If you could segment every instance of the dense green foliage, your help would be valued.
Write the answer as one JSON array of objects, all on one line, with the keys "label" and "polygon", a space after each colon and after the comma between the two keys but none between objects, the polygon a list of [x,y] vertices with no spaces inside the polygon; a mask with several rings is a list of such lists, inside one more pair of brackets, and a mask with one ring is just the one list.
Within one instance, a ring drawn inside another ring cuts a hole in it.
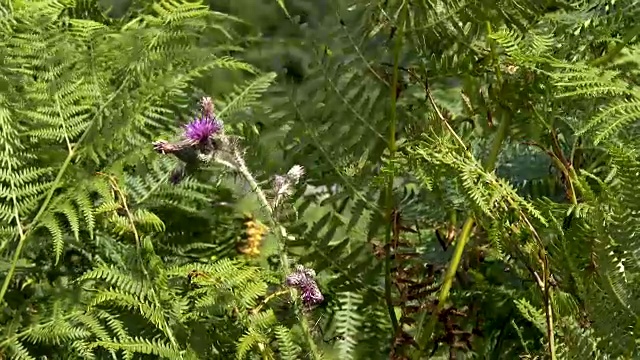
[{"label": "dense green foliage", "polygon": [[[158,1],[11,0],[0,3],[0,174],[0,358],[13,359],[544,359],[633,359],[640,356],[639,248],[640,198],[635,186],[640,170],[640,25],[640,3],[633,0],[432,0],[412,1],[298,0]],[[172,170],[181,165],[178,157],[154,151],[153,141],[178,138],[181,125],[199,115],[198,100],[210,95],[225,126],[222,148],[176,185],[170,181]],[[286,279],[300,265],[313,270],[324,300],[312,307]],[[305,175],[284,197],[281,180],[294,165],[303,165]]]}]

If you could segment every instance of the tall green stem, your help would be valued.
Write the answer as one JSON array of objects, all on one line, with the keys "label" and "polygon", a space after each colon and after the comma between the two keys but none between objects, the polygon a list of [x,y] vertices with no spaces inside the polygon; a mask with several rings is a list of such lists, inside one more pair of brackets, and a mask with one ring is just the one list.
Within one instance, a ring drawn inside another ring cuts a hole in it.
[{"label": "tall green stem", "polygon": [[[385,201],[386,219],[388,225],[386,235],[385,278],[385,299],[394,333],[397,329],[398,323],[394,307],[392,302],[391,283],[391,257],[392,229],[393,223],[392,218],[394,209],[393,188],[395,177],[395,166],[394,161],[397,150],[396,136],[397,116],[397,106],[399,70],[399,59],[402,46],[404,23],[397,23],[398,31],[396,35],[393,57],[394,55],[393,76],[390,91],[391,106],[390,107],[390,118],[388,138],[389,161],[390,167],[386,180]],[[406,4],[403,4],[402,17],[406,14]]]},{"label": "tall green stem", "polygon": [[599,58],[592,60],[589,64],[596,66],[601,65],[605,65],[608,63],[626,47],[635,37],[640,35],[640,23],[633,27],[629,32],[614,48],[605,55]]},{"label": "tall green stem", "polygon": [[441,310],[446,303],[460,262],[465,247],[470,237],[473,227],[475,223],[473,217],[469,216],[466,220],[462,228],[461,233],[457,241],[452,258],[446,271],[444,280],[440,290],[438,305],[438,311]]},{"label": "tall green stem", "polygon": [[[441,287],[437,309],[432,316],[425,330],[419,329],[422,334],[420,337],[420,343],[424,345],[428,344],[435,328],[438,314],[443,308],[448,300],[450,291],[460,262],[466,245],[470,237],[475,221],[471,214],[466,220],[458,237],[452,258],[448,266],[443,283]],[[498,156],[508,133],[508,129],[510,124],[510,117],[506,116],[501,122],[484,166],[486,171],[493,171],[496,165]],[[422,351],[427,349],[423,346]]]}]

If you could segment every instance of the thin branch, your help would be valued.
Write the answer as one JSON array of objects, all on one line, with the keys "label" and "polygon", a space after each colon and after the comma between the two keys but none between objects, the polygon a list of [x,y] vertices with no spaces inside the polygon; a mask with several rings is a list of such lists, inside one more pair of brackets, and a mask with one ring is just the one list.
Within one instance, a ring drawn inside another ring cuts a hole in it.
[{"label": "thin branch", "polygon": [[636,36],[640,35],[640,24],[638,24],[633,28],[632,28],[626,36],[610,51],[605,55],[599,58],[595,59],[590,62],[590,65],[597,66],[602,65],[606,65],[628,45]]},{"label": "thin branch", "polygon": [[440,119],[447,128],[449,132],[453,135],[456,140],[462,147],[466,151],[468,150],[465,144],[462,140],[454,130],[440,111],[433,97],[427,82],[425,81],[425,90],[429,101],[432,106],[436,112],[436,113]]},{"label": "thin branch", "polygon": [[[385,194],[385,218],[387,223],[384,270],[385,300],[391,323],[394,334],[398,329],[398,321],[393,304],[392,297],[391,264],[391,251],[393,224],[392,217],[395,206],[393,196],[393,186],[395,178],[395,166],[394,161],[397,150],[396,136],[397,118],[397,93],[399,74],[399,59],[402,46],[402,34],[397,35],[393,52],[394,58],[393,76],[390,91],[390,98],[391,102],[390,109],[390,119],[387,145],[389,153],[389,161],[391,168],[387,176]],[[406,17],[406,4],[403,4],[402,15]],[[398,30],[402,33],[404,25]]]}]

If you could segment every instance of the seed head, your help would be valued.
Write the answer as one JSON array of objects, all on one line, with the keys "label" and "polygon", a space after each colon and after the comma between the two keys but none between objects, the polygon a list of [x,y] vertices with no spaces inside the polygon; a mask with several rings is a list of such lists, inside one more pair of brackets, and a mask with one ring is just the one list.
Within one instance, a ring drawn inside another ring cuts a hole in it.
[{"label": "seed head", "polygon": [[275,175],[273,182],[273,188],[275,193],[275,197],[273,203],[274,207],[278,206],[283,199],[288,197],[292,195],[294,191],[294,186],[297,185],[300,180],[304,174],[304,168],[300,165],[294,165],[287,173],[286,175]]},{"label": "seed head", "polygon": [[297,184],[304,174],[304,167],[300,165],[294,165],[287,173],[287,177],[291,179],[294,184]]}]

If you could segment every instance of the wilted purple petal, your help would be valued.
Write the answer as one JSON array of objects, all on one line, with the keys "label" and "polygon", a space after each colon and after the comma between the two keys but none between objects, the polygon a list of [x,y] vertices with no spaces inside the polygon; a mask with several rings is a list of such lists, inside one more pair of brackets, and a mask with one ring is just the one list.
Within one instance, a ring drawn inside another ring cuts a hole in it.
[{"label": "wilted purple petal", "polygon": [[163,154],[166,154],[171,153],[176,151],[176,147],[172,144],[164,140],[160,140],[153,142],[154,150]]},{"label": "wilted purple petal", "polygon": [[201,118],[197,118],[185,126],[185,130],[183,136],[188,139],[197,142],[204,142],[212,136],[219,132],[222,129],[223,125],[222,121],[216,118],[205,117]]},{"label": "wilted purple petal", "polygon": [[315,305],[321,303],[324,299],[324,298],[315,281],[311,281],[302,285],[300,288],[301,292],[302,292],[301,297],[305,305]]},{"label": "wilted purple petal", "polygon": [[318,304],[322,302],[324,298],[314,278],[316,272],[312,269],[307,269],[300,265],[298,265],[294,271],[286,277],[286,285],[298,289],[301,293],[301,299],[306,306],[310,306]]},{"label": "wilted purple petal", "polygon": [[181,151],[192,146],[193,145],[191,141],[187,139],[172,143],[164,140],[160,140],[153,142],[154,150],[158,152],[163,154],[167,154],[176,153]]},{"label": "wilted purple petal", "polygon": [[301,272],[293,272],[286,277],[286,285],[288,286],[295,287],[300,286],[305,280],[306,282],[306,274],[305,274]]}]

